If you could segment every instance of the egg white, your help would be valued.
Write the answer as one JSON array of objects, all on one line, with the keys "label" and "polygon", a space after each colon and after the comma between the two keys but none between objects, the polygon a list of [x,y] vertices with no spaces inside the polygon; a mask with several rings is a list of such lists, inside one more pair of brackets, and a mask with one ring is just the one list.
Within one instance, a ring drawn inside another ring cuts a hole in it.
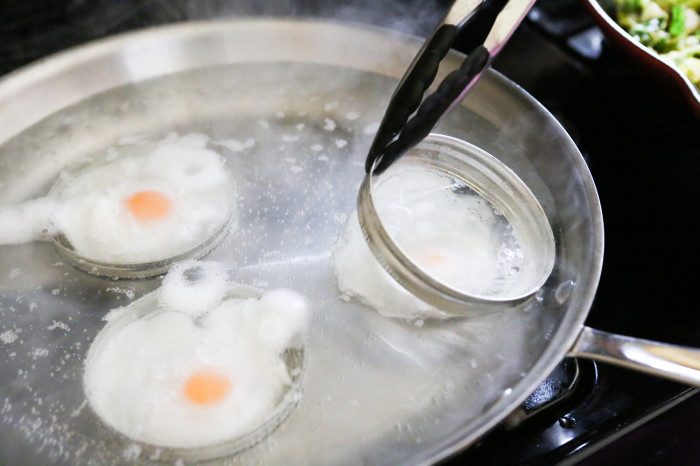
[{"label": "egg white", "polygon": [[371,307],[384,316],[410,319],[419,317],[440,318],[447,317],[448,314],[426,303],[408,292],[390,276],[388,272],[377,262],[366,242],[359,225],[357,214],[353,213],[349,218],[347,228],[344,234],[334,246],[332,250],[335,268],[338,289],[344,296],[356,298],[361,302]]},{"label": "egg white", "polygon": [[[226,222],[231,215],[234,189],[232,180],[221,156],[205,147],[206,141],[200,138],[182,137],[163,141],[149,153],[127,156],[105,164],[87,168],[75,173],[64,175],[49,195],[58,207],[52,218],[55,229],[61,232],[78,254],[89,259],[104,262],[146,262],[165,258],[185,252],[200,243]],[[166,217],[146,222],[141,221],[130,212],[125,202],[130,196],[141,191],[155,191],[167,197],[172,205]]]},{"label": "egg white", "polygon": [[[208,139],[205,135],[190,134],[180,137],[173,135],[156,144],[144,142],[111,150],[103,158],[86,161],[80,168],[62,172],[47,196],[17,204],[0,206],[0,244],[18,244],[38,239],[43,240],[62,235],[61,244],[68,243],[73,253],[83,259],[112,264],[152,262],[176,256],[194,249],[235,219],[235,185],[223,159],[215,152],[207,148]],[[133,195],[145,191],[153,191],[167,198],[170,207],[166,215],[145,221],[129,209],[127,200]]]},{"label": "egg white", "polygon": [[[134,304],[103,329],[90,350],[85,366],[84,385],[89,403],[102,420],[118,431],[136,440],[163,447],[186,448],[201,447],[228,441],[251,432],[269,418],[293,382],[289,370],[283,359],[282,351],[294,345],[308,323],[310,315],[307,300],[295,291],[282,289],[266,292],[259,298],[229,297],[202,315],[168,310],[161,304],[164,295],[155,293]],[[231,389],[221,400],[211,404],[197,404],[187,397],[183,388],[188,377],[201,370],[212,371],[225,376],[231,382]],[[172,280],[166,287],[176,286]]]},{"label": "egg white", "polygon": [[[412,262],[433,278],[455,289],[475,296],[492,296],[509,289],[514,282],[514,275],[522,261],[518,240],[505,218],[496,212],[492,204],[477,194],[454,194],[455,182],[447,177],[423,170],[399,169],[380,181],[373,192],[373,199],[378,216],[387,232]],[[450,315],[413,296],[394,280],[377,261],[367,245],[359,226],[357,214],[350,217],[346,231],[334,247],[333,253],[339,290],[344,294],[354,297],[386,316],[403,318],[434,317],[441,318]]]}]

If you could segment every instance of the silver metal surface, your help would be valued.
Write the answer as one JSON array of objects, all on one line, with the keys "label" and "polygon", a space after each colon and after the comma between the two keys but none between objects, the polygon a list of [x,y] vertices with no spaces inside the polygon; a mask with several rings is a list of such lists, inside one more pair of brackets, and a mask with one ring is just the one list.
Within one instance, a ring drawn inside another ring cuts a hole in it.
[{"label": "silver metal surface", "polygon": [[700,386],[700,349],[662,343],[603,332],[588,327],[584,327],[577,341],[570,351],[570,355],[574,357],[583,357],[617,365],[678,381],[689,385]]},{"label": "silver metal surface", "polygon": [[510,0],[505,6],[496,19],[492,28],[483,44],[492,56],[496,55],[510,38],[527,14],[535,2],[532,0]]},{"label": "silver metal surface", "polygon": [[[603,236],[601,212],[593,182],[579,151],[555,119],[530,96],[495,72],[488,72],[467,99],[443,121],[437,131],[468,141],[498,157],[522,179],[539,200],[554,230],[558,262],[537,300],[506,313],[469,319],[409,322],[384,318],[360,303],[339,299],[329,249],[346,228],[364,172],[364,160],[375,128],[397,83],[422,41],[380,30],[323,22],[250,20],[184,24],[117,37],[66,52],[0,80],[0,203],[15,204],[45,194],[61,171],[75,161],[110,148],[119,150],[121,140],[137,135],[157,139],[170,132],[207,134],[211,148],[221,152],[239,187],[238,225],[207,258],[227,265],[232,279],[261,288],[285,286],[302,292],[313,301],[314,314],[305,349],[306,363],[302,400],[286,421],[264,441],[225,462],[229,464],[389,464],[434,462],[470,445],[522,402],[573,346],[593,299],[602,261]],[[158,450],[119,438],[95,416],[86,402],[81,385],[84,357],[110,309],[129,304],[159,286],[160,278],[115,281],[87,274],[64,262],[50,242],[0,246],[0,463],[70,464],[151,463]],[[229,150],[225,142],[255,140],[249,150]],[[453,70],[465,57],[450,52],[444,69]]]},{"label": "silver metal surface", "polygon": [[452,5],[445,16],[441,24],[458,26],[471,17],[479,6],[485,1],[483,0],[457,0]]}]

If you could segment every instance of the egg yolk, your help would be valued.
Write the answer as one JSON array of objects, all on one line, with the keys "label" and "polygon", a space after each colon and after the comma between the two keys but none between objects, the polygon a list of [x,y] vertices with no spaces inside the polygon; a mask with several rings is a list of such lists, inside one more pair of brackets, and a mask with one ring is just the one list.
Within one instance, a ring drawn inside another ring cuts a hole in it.
[{"label": "egg yolk", "polygon": [[429,248],[425,248],[417,251],[413,254],[416,261],[420,264],[426,267],[437,266],[444,263],[448,261],[448,257],[441,251],[435,249]]},{"label": "egg yolk", "polygon": [[202,405],[210,405],[220,401],[231,391],[231,382],[226,376],[216,372],[203,370],[195,373],[188,378],[184,386],[184,393],[186,398],[192,403]]},{"label": "egg yolk", "polygon": [[127,198],[126,203],[128,210],[139,220],[145,222],[159,220],[167,216],[171,208],[171,202],[170,198],[163,194],[155,191],[146,190],[137,192]]}]

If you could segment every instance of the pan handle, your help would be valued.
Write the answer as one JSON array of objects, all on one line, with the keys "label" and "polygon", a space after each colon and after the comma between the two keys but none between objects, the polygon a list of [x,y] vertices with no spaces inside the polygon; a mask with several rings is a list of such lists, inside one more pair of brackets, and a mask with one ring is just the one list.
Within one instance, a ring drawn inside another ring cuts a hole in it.
[{"label": "pan handle", "polygon": [[587,358],[657,375],[690,385],[700,386],[700,349],[662,343],[604,332],[584,326],[577,340],[569,352],[569,356]]}]

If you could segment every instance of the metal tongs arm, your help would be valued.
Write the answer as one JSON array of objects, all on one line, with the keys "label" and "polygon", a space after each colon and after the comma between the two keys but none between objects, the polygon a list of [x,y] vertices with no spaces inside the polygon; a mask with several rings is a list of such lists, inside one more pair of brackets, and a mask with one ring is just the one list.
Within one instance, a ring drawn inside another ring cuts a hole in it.
[{"label": "metal tongs arm", "polygon": [[481,19],[480,13],[489,0],[457,0],[417,54],[394,92],[366,159],[365,169],[369,173],[374,165],[374,172],[381,172],[408,150],[426,137],[442,116],[462,100],[507,41],[530,9],[535,0],[498,0],[497,5],[500,11],[485,41],[471,52],[460,67],[448,74],[435,92],[423,100],[424,94],[435,78],[441,62],[453,44],[457,35]]}]

